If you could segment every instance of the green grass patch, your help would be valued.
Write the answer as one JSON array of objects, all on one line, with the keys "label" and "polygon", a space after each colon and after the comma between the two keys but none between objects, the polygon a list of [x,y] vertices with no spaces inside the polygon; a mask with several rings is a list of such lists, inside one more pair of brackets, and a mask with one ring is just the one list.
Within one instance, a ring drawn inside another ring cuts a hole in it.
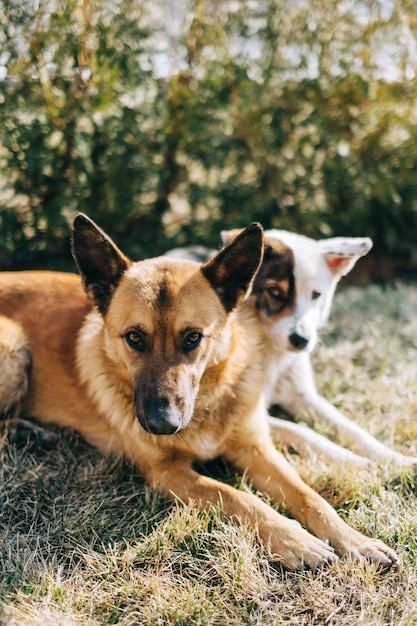
[{"label": "green grass patch", "polygon": [[[169,504],[147,487],[138,472],[126,462],[105,457],[69,431],[61,431],[58,447],[50,453],[16,448],[3,439],[0,450],[0,624],[12,626],[182,625],[317,625],[414,626],[417,622],[417,491],[414,470],[380,466],[362,468],[321,461],[314,462],[295,456],[290,458],[307,482],[320,492],[353,527],[383,540],[396,549],[402,559],[398,569],[382,575],[373,566],[342,559],[330,568],[316,572],[288,573],[269,561],[267,551],[258,541],[255,529],[241,529],[215,509],[200,514],[190,507]],[[401,285],[396,288],[348,288],[337,294],[331,321],[314,358],[319,389],[342,410],[388,444],[405,453],[417,455],[417,288]],[[225,463],[207,466],[204,470],[242,489],[251,488]]]}]

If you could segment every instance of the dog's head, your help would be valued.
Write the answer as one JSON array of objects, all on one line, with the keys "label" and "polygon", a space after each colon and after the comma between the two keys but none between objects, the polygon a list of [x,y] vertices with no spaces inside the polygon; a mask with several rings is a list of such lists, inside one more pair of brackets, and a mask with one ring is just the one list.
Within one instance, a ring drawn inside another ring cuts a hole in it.
[{"label": "dog's head", "polygon": [[[267,330],[276,348],[280,351],[310,351],[314,349],[318,336],[318,329],[324,325],[327,320],[336,286],[341,277],[349,272],[360,257],[365,255],[372,247],[372,239],[355,237],[345,238],[341,237],[325,239],[317,241],[294,233],[278,230],[266,230],[265,235],[265,249],[263,262],[254,282],[251,299],[264,326]],[[224,243],[231,242],[240,230],[224,231],[222,237]]]},{"label": "dog's head", "polygon": [[84,215],[78,215],[74,221],[73,236],[73,252],[86,292],[93,300],[103,319],[102,346],[103,357],[118,377],[130,386],[140,424],[149,433],[168,435],[184,429],[191,421],[201,378],[207,369],[224,359],[230,340],[231,319],[235,310],[248,294],[263,256],[263,234],[260,225],[252,224],[203,266],[191,261],[169,259],[163,257],[137,262],[129,261],[105,233]]}]

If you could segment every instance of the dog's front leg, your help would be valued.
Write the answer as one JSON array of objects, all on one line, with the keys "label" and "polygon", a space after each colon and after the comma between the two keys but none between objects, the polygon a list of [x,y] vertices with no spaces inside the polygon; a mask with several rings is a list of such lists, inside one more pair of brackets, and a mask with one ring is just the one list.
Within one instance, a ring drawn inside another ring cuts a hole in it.
[{"label": "dog's front leg", "polygon": [[249,525],[257,528],[262,541],[269,546],[274,559],[280,562],[288,569],[298,569],[304,566],[314,569],[321,565],[332,562],[338,558],[330,546],[302,528],[300,524],[281,515],[253,494],[240,491],[216,480],[199,474],[186,463],[177,463],[158,464],[158,470],[150,469],[146,474],[148,481],[161,492],[170,497],[197,506],[200,510],[216,506],[243,525]]},{"label": "dog's front leg", "polygon": [[240,469],[246,472],[256,488],[270,495],[275,503],[288,509],[291,514],[313,534],[331,545],[341,555],[347,555],[354,559],[365,558],[380,567],[385,569],[396,563],[398,559],[394,551],[378,540],[366,537],[346,524],[323,498],[306,484],[284,458],[275,448],[272,441],[266,440],[252,446],[239,448],[235,446],[234,451],[227,456]]},{"label": "dog's front leg", "polygon": [[[379,441],[358,424],[346,416],[318,393],[315,383],[313,370],[309,354],[304,353],[297,355],[291,355],[292,359],[288,361],[288,368],[276,382],[275,387],[269,398],[270,404],[274,403],[278,404],[290,414],[295,416],[312,412],[320,424],[330,429],[343,446],[347,446],[359,455],[375,460],[395,461],[403,465],[412,465],[417,464],[417,458],[405,456],[393,450]],[[324,442],[313,436],[309,437],[309,430],[301,431],[293,428],[294,439],[299,435],[298,449],[300,449],[303,435],[312,449],[331,458],[348,459],[355,462],[361,463],[360,457],[350,456],[341,447],[339,456],[334,446],[325,447]],[[269,421],[272,434],[280,435],[289,442],[290,428],[284,429],[283,425],[275,418],[271,417]]]},{"label": "dog's front leg", "polygon": [[402,465],[413,465],[417,464],[417,458],[403,455],[390,448],[377,439],[358,424],[347,417],[323,397],[317,393],[310,396],[307,400],[306,407],[316,415],[319,422],[332,430],[342,444],[347,446],[356,452],[369,458],[378,461],[394,461]]},{"label": "dog's front leg", "polygon": [[291,421],[270,416],[269,421],[270,428],[272,435],[278,438],[280,446],[294,450],[300,454],[305,455],[314,454],[324,458],[366,466],[371,463],[368,459],[360,456],[337,444],[303,424],[295,423]]}]

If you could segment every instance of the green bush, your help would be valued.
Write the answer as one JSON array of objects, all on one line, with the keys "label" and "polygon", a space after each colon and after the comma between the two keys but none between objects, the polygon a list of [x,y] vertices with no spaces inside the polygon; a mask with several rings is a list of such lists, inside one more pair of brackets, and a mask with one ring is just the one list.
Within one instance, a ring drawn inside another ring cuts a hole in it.
[{"label": "green bush", "polygon": [[[54,12],[17,0],[2,2],[0,20],[0,122],[1,128],[0,267],[71,267],[68,239],[68,223],[78,211],[84,211],[108,230],[131,256],[137,258],[158,254],[170,247],[198,241],[217,246],[219,230],[259,220],[267,227],[289,228],[313,236],[345,234],[372,236],[378,254],[416,259],[413,235],[417,226],[417,158],[416,89],[412,43],[417,35],[416,13],[412,0],[394,0],[389,12],[377,2],[344,4],[336,0],[289,3],[281,0],[262,3],[237,0],[221,3],[196,0],[189,6],[180,34],[174,33],[169,19],[154,1],[120,0],[114,3],[57,0]],[[386,76],[388,68],[395,72],[394,79]],[[157,73],[157,60],[162,61],[162,72]]]}]

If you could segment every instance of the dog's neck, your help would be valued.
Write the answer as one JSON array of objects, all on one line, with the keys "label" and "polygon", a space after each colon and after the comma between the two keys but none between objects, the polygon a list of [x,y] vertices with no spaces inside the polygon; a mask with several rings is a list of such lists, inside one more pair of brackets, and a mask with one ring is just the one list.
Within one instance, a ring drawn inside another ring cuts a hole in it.
[{"label": "dog's neck", "polygon": [[229,322],[229,333],[227,349],[224,354],[224,358],[221,358],[208,367],[201,381],[201,386],[213,387],[213,394],[217,396],[231,389],[236,385],[240,385],[243,378],[250,377],[252,390],[255,394],[257,388],[262,389],[262,375],[265,356],[265,352],[262,348],[263,342],[260,338],[262,334],[252,307],[243,305],[233,316]]}]

